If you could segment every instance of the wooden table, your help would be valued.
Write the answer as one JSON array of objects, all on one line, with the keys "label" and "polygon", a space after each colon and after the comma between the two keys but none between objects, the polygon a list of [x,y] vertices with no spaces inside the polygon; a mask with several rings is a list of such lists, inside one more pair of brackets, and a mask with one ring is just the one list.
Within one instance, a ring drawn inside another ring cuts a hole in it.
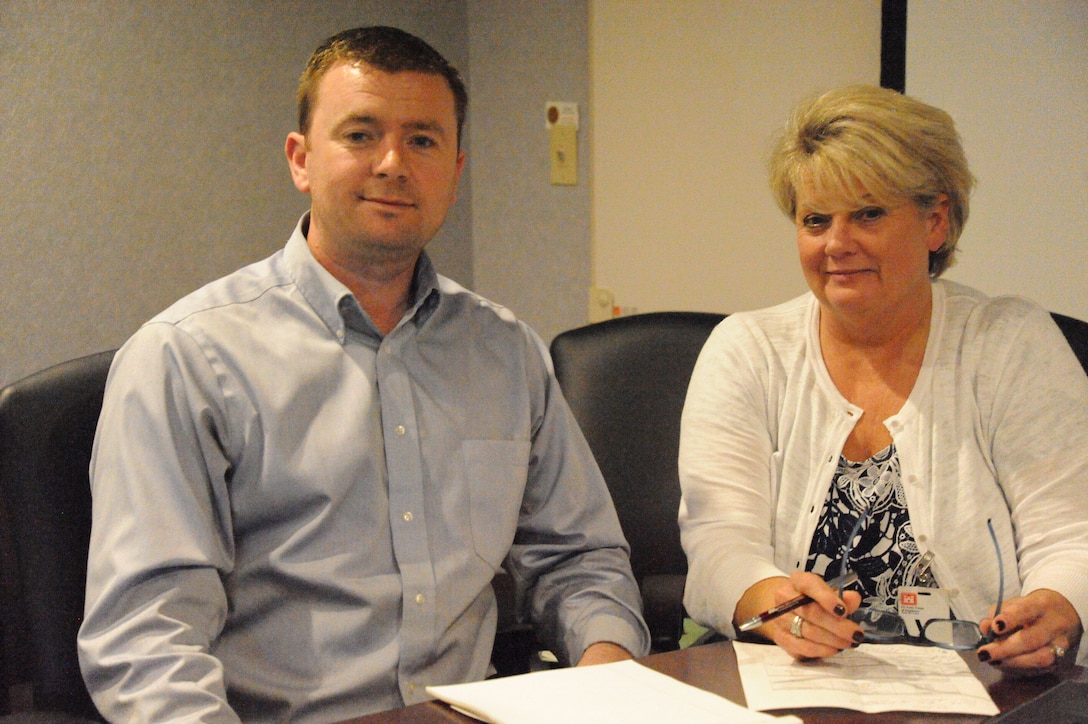
[{"label": "wooden table", "polygon": [[[731,642],[721,642],[673,652],[651,655],[639,662],[679,680],[739,703],[746,704],[737,668],[737,661]],[[1006,711],[1041,694],[1065,679],[1088,681],[1088,669],[1069,666],[1056,673],[1030,678],[1003,675],[1000,670],[979,662],[973,652],[966,652],[964,658],[972,672],[982,682],[1001,711]],[[931,714],[900,712],[870,714],[844,709],[798,709],[772,712],[776,714],[794,714],[806,722],[886,722],[900,724],[919,722],[953,722],[960,724],[984,721],[986,717],[966,715]],[[443,703],[433,701],[350,720],[341,724],[434,724],[443,723],[470,724],[477,721],[459,714]]]}]

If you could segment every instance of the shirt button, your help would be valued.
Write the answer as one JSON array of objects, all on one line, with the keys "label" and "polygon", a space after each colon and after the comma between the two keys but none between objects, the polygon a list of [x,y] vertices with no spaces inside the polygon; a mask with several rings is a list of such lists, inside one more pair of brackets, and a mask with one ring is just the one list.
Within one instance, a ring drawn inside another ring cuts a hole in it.
[{"label": "shirt button", "polygon": [[406,432],[406,428],[402,425],[397,425],[395,429],[395,433],[399,436],[403,436]]},{"label": "shirt button", "polygon": [[425,597],[422,593],[418,593],[415,597],[415,603],[418,605],[423,605],[425,602]]},{"label": "shirt button", "polygon": [[408,511],[403,514],[403,520],[406,522],[410,522],[413,520],[413,516],[412,512]]},{"label": "shirt button", "polygon": [[927,540],[927,536],[923,534],[917,537],[917,542],[921,543],[925,543]]}]

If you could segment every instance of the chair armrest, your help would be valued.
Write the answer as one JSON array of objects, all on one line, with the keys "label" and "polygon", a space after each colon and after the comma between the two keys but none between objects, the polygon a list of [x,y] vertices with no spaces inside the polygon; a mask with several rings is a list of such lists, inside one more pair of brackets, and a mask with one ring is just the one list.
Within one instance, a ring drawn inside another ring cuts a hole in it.
[{"label": "chair armrest", "polygon": [[679,640],[683,633],[683,622],[685,615],[683,600],[686,576],[679,574],[646,575],[641,583],[641,588],[645,619],[651,634],[651,645],[654,652],[672,651],[679,648]]}]

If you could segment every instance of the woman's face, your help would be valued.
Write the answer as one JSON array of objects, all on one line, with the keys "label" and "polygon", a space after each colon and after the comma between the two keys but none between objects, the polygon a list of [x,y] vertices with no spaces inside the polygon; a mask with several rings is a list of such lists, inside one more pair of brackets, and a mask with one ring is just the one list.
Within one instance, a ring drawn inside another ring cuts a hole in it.
[{"label": "woman's face", "polygon": [[795,219],[800,260],[806,281],[824,309],[834,314],[879,324],[889,319],[887,312],[894,310],[904,310],[915,304],[929,305],[929,253],[940,248],[948,235],[948,199],[942,194],[933,209],[922,210],[908,198],[889,205],[882,205],[863,192],[854,202],[816,198],[806,189],[800,189]]}]

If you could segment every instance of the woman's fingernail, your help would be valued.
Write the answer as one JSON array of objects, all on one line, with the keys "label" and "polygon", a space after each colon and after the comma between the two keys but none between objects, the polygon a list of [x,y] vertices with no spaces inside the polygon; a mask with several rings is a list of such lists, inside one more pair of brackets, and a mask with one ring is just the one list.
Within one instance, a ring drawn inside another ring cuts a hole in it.
[{"label": "woman's fingernail", "polygon": [[1002,620],[996,620],[994,623],[994,627],[996,631],[1000,633],[1004,631],[1005,627],[1005,622]]},{"label": "woman's fingernail", "polygon": [[855,642],[851,644],[851,648],[857,648],[861,645],[860,642]]},{"label": "woman's fingernail", "polygon": [[989,652],[983,650],[979,650],[977,656],[979,661],[984,663],[989,661],[991,657]]},{"label": "woman's fingernail", "polygon": [[853,640],[859,644],[865,641],[865,636],[863,632],[858,631],[853,634]]},{"label": "woman's fingernail", "polygon": [[846,611],[845,607],[841,604],[837,604],[834,609],[834,613],[840,617],[844,615]]}]

